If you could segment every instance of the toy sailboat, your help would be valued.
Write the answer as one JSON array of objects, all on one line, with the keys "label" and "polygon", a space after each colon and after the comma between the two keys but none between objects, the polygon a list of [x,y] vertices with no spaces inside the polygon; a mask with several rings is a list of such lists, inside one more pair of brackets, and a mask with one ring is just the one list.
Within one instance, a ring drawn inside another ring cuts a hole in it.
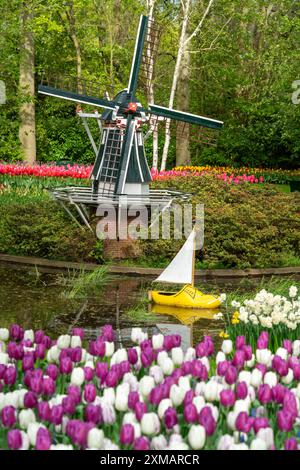
[{"label": "toy sailboat", "polygon": [[211,309],[218,308],[221,304],[221,299],[212,295],[205,294],[195,288],[194,284],[195,264],[195,246],[196,232],[194,228],[181,249],[167,267],[154,282],[163,282],[177,284],[185,284],[179,292],[149,291],[149,299],[155,303],[160,305],[181,307],[186,308]]}]

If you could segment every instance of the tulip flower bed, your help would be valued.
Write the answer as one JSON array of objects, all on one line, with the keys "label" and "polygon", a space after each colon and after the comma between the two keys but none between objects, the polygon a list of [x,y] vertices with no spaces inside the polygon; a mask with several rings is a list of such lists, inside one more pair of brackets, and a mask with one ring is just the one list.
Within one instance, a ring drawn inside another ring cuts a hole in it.
[{"label": "tulip flower bed", "polygon": [[224,340],[220,351],[215,354],[213,340],[207,336],[195,347],[182,352],[180,336],[156,334],[151,339],[139,328],[134,328],[130,337],[135,346],[115,350],[115,336],[111,325],[103,326],[101,335],[87,343],[84,339],[84,330],[75,328],[71,336],[63,335],[54,341],[42,331],[23,330],[19,325],[12,325],[9,330],[0,328],[1,351],[0,356],[0,448],[46,450],[75,449],[196,450],[203,449],[236,450],[279,449],[298,450],[300,417],[299,412],[300,384],[300,340],[292,342],[286,339],[276,351],[269,350],[269,334],[262,331],[255,350],[248,344],[246,336],[237,336],[234,346],[230,339]]}]

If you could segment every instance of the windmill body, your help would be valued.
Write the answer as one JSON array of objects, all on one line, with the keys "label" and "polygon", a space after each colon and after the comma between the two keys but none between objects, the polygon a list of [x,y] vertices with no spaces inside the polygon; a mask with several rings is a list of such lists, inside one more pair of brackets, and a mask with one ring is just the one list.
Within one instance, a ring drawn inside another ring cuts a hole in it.
[{"label": "windmill body", "polygon": [[[130,75],[127,88],[119,92],[113,99],[109,99],[107,95],[97,96],[84,86],[78,86],[74,88],[64,81],[55,80],[53,84],[48,81],[42,80],[38,90],[40,94],[56,97],[77,103],[103,109],[102,114],[94,113],[86,114],[80,110],[78,114],[82,118],[96,156],[94,167],[91,174],[92,186],[85,188],[80,187],[56,188],[52,191],[55,198],[70,212],[66,206],[69,202],[75,206],[83,222],[88,226],[88,212],[85,206],[101,204],[104,200],[119,206],[125,195],[131,201],[151,205],[156,204],[161,210],[165,207],[170,205],[175,198],[185,199],[189,196],[175,191],[148,189],[151,182],[151,174],[145,155],[143,130],[146,124],[150,124],[153,119],[162,120],[168,119],[217,130],[222,128],[223,122],[159,106],[152,103],[145,109],[136,98],[136,94],[139,75],[144,63],[148,61],[149,51],[144,49],[151,40],[151,23],[146,16],[141,15],[135,46]],[[96,145],[87,122],[87,118],[96,118],[101,132],[100,145]]]}]

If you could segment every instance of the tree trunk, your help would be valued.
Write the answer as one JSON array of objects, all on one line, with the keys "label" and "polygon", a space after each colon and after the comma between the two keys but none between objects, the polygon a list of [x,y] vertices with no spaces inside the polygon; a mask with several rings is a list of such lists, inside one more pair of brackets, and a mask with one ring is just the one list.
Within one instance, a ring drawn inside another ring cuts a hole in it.
[{"label": "tree trunk", "polygon": [[[181,111],[188,112],[189,110],[189,90],[190,68],[190,53],[187,47],[185,47],[180,66],[179,73],[176,98],[177,98],[177,109]],[[186,123],[178,121],[176,131],[176,166],[183,166],[191,164],[191,158],[189,146],[190,134],[189,129],[189,125]],[[185,40],[185,42],[187,38],[187,34]]]},{"label": "tree trunk", "polygon": [[21,10],[21,39],[20,48],[19,85],[21,97],[21,104],[19,110],[20,117],[19,136],[21,146],[21,150],[25,161],[29,164],[34,164],[36,161],[36,136],[35,113],[35,75],[34,65],[35,55],[34,38],[30,25],[33,15],[27,2],[23,2]]},{"label": "tree trunk", "polygon": [[[189,17],[189,13],[191,0],[186,0],[186,3],[184,5],[183,18],[177,58],[174,72],[173,79],[169,101],[169,108],[173,109],[175,96],[181,63],[182,57],[184,53],[185,47],[185,42]],[[171,123],[169,119],[166,121],[165,136],[165,141],[163,151],[161,167],[161,171],[165,170],[170,143],[171,137],[171,128],[170,130]]]},{"label": "tree trunk", "polygon": [[67,15],[69,22],[69,31],[71,39],[72,39],[76,54],[76,63],[77,83],[77,89],[78,93],[83,93],[82,72],[82,65],[81,48],[76,29],[76,20],[73,1],[71,1],[69,5],[69,10]]}]

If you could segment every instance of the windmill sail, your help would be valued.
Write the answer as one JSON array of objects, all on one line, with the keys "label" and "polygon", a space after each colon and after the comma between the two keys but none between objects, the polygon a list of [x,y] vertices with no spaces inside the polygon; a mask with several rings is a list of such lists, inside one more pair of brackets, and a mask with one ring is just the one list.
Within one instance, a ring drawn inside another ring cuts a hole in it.
[{"label": "windmill sail", "polygon": [[169,265],[167,267],[155,281],[156,282],[164,282],[180,284],[193,284],[194,262],[194,255],[195,239],[196,233],[194,229],[193,230],[180,250]]}]

